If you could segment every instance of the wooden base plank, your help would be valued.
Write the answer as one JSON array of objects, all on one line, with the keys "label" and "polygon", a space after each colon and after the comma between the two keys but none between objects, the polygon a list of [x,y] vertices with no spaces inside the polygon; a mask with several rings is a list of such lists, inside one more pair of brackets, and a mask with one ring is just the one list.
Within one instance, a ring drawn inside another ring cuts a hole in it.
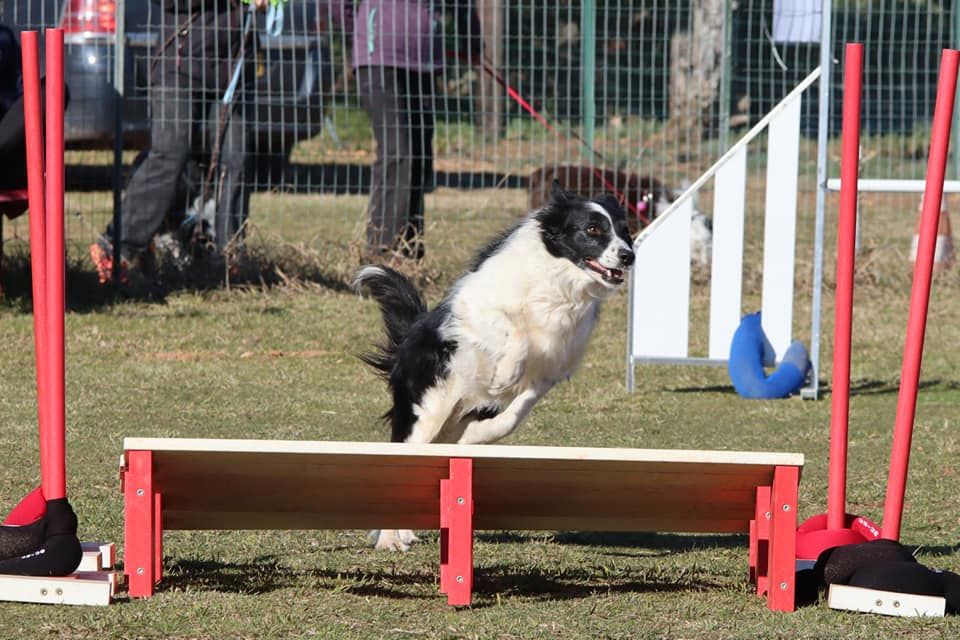
[{"label": "wooden base plank", "polygon": [[77,571],[86,572],[98,572],[103,569],[102,560],[102,556],[99,550],[83,550],[80,564],[77,568]]},{"label": "wooden base plank", "polygon": [[102,606],[108,605],[115,588],[115,579],[109,572],[82,572],[63,577],[44,577],[5,575],[0,575],[0,600],[7,601],[48,604],[56,604]]},{"label": "wooden base plank", "polygon": [[833,609],[854,611],[901,617],[943,617],[945,613],[945,598],[941,597],[901,593],[870,589],[845,585],[830,585],[828,593],[828,606]]},{"label": "wooden base plank", "polygon": [[100,556],[100,563],[103,569],[110,569],[114,567],[116,562],[116,545],[111,542],[81,542],[81,548],[84,553],[91,552],[98,552]]}]

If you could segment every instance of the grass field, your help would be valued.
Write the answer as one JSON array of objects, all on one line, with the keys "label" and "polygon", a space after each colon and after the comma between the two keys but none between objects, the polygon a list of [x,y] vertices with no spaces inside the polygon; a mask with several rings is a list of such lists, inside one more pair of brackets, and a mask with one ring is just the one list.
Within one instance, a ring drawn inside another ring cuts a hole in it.
[{"label": "grass field", "polygon": [[[747,585],[747,540],[742,536],[493,531],[476,535],[475,606],[452,611],[437,592],[437,535],[429,531],[408,555],[373,552],[362,531],[298,531],[294,532],[176,532],[165,537],[164,582],[152,600],[119,599],[107,608],[76,608],[0,603],[0,638],[718,638],[957,638],[960,628],[957,618],[929,620],[834,613],[822,603],[788,614],[770,613]],[[264,279],[205,289],[178,288],[144,300],[100,292],[77,247],[69,273],[67,381],[69,488],[83,539],[122,542],[123,526],[117,464],[125,436],[216,437],[383,441],[388,433],[377,417],[388,407],[382,384],[354,357],[382,335],[375,305],[346,287],[358,260],[365,202],[362,197],[286,196],[256,195],[250,246],[269,268]],[[569,382],[556,387],[507,444],[797,451],[807,456],[800,493],[800,519],[825,511],[832,347],[834,213],[828,220],[821,400],[746,401],[736,395],[723,368],[639,367],[637,394],[624,392],[625,293],[609,301],[580,372]],[[848,510],[876,520],[881,519],[912,269],[907,259],[916,198],[865,198],[854,319]],[[903,526],[903,542],[918,546],[921,561],[938,568],[960,571],[960,375],[955,362],[960,336],[960,278],[955,270],[935,279]],[[0,514],[38,483],[32,324],[23,257],[8,256],[4,277],[8,295],[0,305]],[[520,215],[525,194],[510,191],[439,192],[428,197],[428,257],[418,277],[433,303],[485,239]],[[801,227],[796,318],[800,337],[809,336],[809,221]],[[701,288],[695,288],[692,307],[702,311],[708,302]]]}]

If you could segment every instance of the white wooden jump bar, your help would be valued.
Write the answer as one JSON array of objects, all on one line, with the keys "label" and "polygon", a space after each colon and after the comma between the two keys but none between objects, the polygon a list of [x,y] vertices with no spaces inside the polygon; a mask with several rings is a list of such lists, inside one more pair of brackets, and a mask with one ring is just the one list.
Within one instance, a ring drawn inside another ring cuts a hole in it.
[{"label": "white wooden jump bar", "polygon": [[[926,187],[926,181],[921,179],[858,179],[858,192],[893,192],[897,193],[908,192],[923,193]],[[953,193],[960,192],[960,180],[946,180],[943,186],[943,193]],[[831,191],[840,191],[841,182],[839,178],[827,179],[827,189]]]},{"label": "white wooden jump bar", "polygon": [[943,617],[945,613],[946,601],[944,597],[909,594],[870,589],[845,585],[830,585],[828,593],[828,607],[835,609],[904,617]]},{"label": "white wooden jump bar", "polygon": [[[393,443],[126,438],[121,466],[125,499],[125,569],[133,596],[150,596],[161,570],[162,531],[181,529],[443,529],[442,486],[452,479],[453,460],[467,461],[466,480],[455,489],[469,494],[471,532],[480,529],[618,531],[749,532],[758,512],[758,487],[772,487],[777,470],[792,470],[794,480],[780,483],[795,490],[804,456],[791,453],[478,445],[413,445]],[[787,511],[795,519],[795,503]]]}]

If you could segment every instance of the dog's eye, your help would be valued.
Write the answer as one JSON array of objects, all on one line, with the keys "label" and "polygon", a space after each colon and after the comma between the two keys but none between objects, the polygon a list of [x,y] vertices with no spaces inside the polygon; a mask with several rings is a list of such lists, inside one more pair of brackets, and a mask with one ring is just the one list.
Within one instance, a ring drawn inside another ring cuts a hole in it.
[{"label": "dog's eye", "polygon": [[599,225],[595,224],[590,224],[586,230],[587,234],[593,237],[598,237],[603,235],[603,231]]}]

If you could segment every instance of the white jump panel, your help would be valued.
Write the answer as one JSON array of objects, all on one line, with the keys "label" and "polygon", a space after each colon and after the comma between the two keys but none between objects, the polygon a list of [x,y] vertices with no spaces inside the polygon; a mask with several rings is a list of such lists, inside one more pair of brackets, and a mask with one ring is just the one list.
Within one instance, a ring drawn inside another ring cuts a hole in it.
[{"label": "white jump panel", "polygon": [[[749,145],[761,134],[767,134],[767,151],[759,160],[765,160],[766,187],[763,217],[763,278],[761,291],[750,291],[751,297],[759,293],[763,328],[766,335],[765,359],[770,365],[780,361],[793,340],[794,284],[798,197],[801,108],[803,93],[820,77],[820,69],[814,70],[728,150],[636,238],[634,245],[638,264],[631,279],[628,324],[627,389],[634,391],[634,367],[638,364],[726,364],[732,340],[744,314],[756,312],[757,308],[743,308],[743,277],[746,224]],[[690,353],[690,331],[700,328],[690,323],[690,223],[697,193],[711,181],[713,185],[713,239],[710,284],[709,322],[704,353]],[[819,237],[816,241],[815,257],[821,249]]]},{"label": "white jump panel", "polygon": [[718,170],[715,183],[713,225],[713,249],[711,273],[709,344],[709,358],[719,360],[728,358],[732,338],[741,319],[742,279],[747,149],[742,146],[731,159]]},{"label": "white jump panel", "polygon": [[761,322],[772,352],[764,354],[767,361],[780,361],[792,339],[797,194],[799,159],[799,132],[801,100],[799,96],[789,102],[769,125],[765,223],[764,234],[764,253]]},{"label": "white jump panel", "polygon": [[685,358],[688,354],[690,283],[690,227],[694,201],[688,197],[668,219],[664,220],[656,232],[635,246],[636,259],[632,275],[633,305],[637,324],[633,334],[633,351],[646,357]]}]

